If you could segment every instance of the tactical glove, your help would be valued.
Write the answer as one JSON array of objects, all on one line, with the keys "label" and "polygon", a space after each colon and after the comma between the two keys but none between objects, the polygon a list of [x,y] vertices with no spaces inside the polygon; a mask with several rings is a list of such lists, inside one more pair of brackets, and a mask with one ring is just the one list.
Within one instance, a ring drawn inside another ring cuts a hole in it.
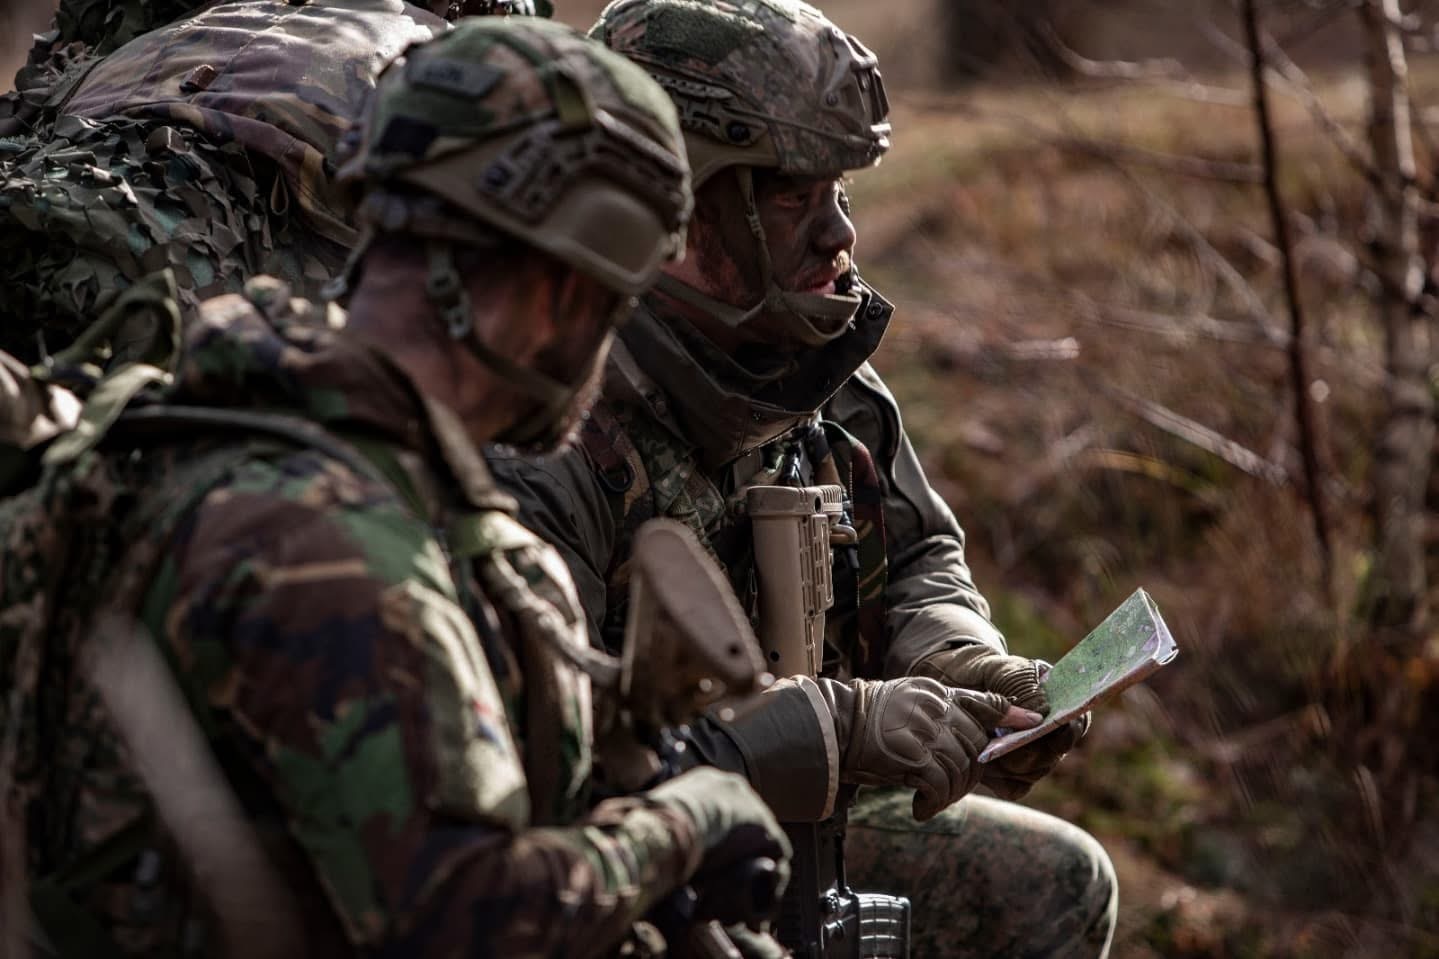
[{"label": "tactical glove", "polygon": [[916,790],[912,810],[917,821],[926,821],[973,789],[979,780],[980,766],[974,761],[1011,705],[999,695],[948,688],[933,679],[913,678],[885,681],[818,681],[833,720],[840,753],[840,780],[852,784],[900,786]]},{"label": "tactical glove", "polygon": [[709,767],[698,767],[652,789],[646,795],[651,802],[680,810],[694,822],[704,853],[693,879],[696,886],[703,885],[705,877],[724,872],[727,868],[763,858],[774,859],[779,872],[777,896],[782,893],[789,876],[790,843],[769,808],[741,776]]},{"label": "tactical glove", "polygon": [[[1040,684],[1049,667],[1042,661],[1002,654],[987,646],[971,645],[934,654],[919,663],[913,671],[914,675],[934,678],[951,685],[992,691],[1008,697],[1020,706],[1042,714],[1048,713],[1049,702]],[[1038,781],[1048,775],[1089,728],[1090,716],[1086,713],[1063,727],[984,766],[982,780],[998,797],[1017,800],[1028,793]]]},{"label": "tactical glove", "polygon": [[911,670],[911,675],[932,678],[950,686],[1000,694],[1022,708],[1043,714],[1048,713],[1049,703],[1040,683],[1047,666],[1041,661],[1003,654],[986,645],[973,644],[929,655]]},{"label": "tactical glove", "polygon": [[1049,774],[1087,731],[1090,724],[1090,713],[1084,713],[1066,725],[983,766],[982,782],[1002,799],[1019,799],[1028,793],[1038,781]]}]

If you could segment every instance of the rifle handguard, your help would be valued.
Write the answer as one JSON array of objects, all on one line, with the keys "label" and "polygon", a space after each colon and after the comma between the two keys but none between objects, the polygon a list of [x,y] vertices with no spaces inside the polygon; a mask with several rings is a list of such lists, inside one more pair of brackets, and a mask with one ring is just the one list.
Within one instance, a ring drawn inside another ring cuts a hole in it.
[{"label": "rifle handguard", "polygon": [[834,604],[831,543],[843,515],[844,488],[834,485],[804,487],[754,486],[746,490],[745,507],[752,524],[756,567],[759,583],[759,617],[758,636],[768,668],[778,676],[818,676],[823,663],[825,614]]}]

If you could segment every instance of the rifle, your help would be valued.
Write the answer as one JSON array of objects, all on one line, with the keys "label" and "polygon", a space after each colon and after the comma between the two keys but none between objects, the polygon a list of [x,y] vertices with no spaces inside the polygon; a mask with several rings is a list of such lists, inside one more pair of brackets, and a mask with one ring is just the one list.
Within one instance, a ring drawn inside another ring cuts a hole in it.
[{"label": "rifle", "polygon": [[[833,550],[852,547],[857,538],[849,521],[843,486],[757,486],[745,490],[745,510],[752,523],[756,572],[759,586],[759,639],[767,664],[780,676],[817,676],[822,668],[826,611],[834,605]],[[906,959],[908,955],[910,903],[907,898],[853,891],[847,881],[842,843],[853,790],[843,790],[833,816],[821,822],[784,824],[794,849],[792,881],[782,901],[777,929],[779,940],[799,959]]]},{"label": "rifle", "polygon": [[[635,534],[628,615],[616,693],[608,702],[614,713],[601,722],[607,733],[601,745],[605,791],[622,795],[650,788],[684,771],[689,722],[708,711],[728,721],[757,702],[757,695],[775,681],[767,671],[751,627],[722,572],[686,526],[672,520],[656,519],[643,524]],[[723,926],[762,920],[774,912],[778,899],[778,865],[770,859],[760,859],[737,866],[708,882],[702,891],[689,885],[675,892],[646,918],[666,940],[670,956],[680,959],[741,959]]]}]

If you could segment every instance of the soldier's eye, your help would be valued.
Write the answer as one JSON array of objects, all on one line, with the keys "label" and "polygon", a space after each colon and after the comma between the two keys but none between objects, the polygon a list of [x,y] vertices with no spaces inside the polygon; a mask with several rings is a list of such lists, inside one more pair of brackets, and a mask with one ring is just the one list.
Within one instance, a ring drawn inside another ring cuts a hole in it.
[{"label": "soldier's eye", "polygon": [[784,192],[777,195],[776,200],[777,205],[786,209],[804,209],[811,203],[812,195],[810,190]]}]

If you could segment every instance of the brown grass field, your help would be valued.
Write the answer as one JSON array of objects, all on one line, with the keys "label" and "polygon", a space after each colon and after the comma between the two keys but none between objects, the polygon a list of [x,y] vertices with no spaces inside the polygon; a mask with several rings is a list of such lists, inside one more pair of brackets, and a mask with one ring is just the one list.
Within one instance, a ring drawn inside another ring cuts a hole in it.
[{"label": "brown grass field", "polygon": [[[1363,186],[1293,102],[1281,102],[1282,185],[1297,228],[1303,299],[1317,332],[1316,371],[1329,452],[1329,485],[1338,505],[1339,617],[1323,599],[1309,515],[1295,490],[1299,468],[1283,351],[1261,336],[1244,303],[1254,295],[1282,329],[1277,253],[1260,188],[1173,173],[1163,156],[1202,156],[1219,163],[1250,165],[1258,152],[1252,112],[1144,90],[1006,86],[939,94],[910,89],[897,96],[895,150],[880,168],[853,177],[862,269],[901,306],[877,362],[900,398],[929,473],[970,532],[972,560],[1016,651],[1056,656],[1138,585],[1154,593],[1184,651],[1175,665],[1098,716],[1091,737],[1028,802],[1071,818],[1102,837],[1121,870],[1123,907],[1115,956],[1439,956],[1439,831],[1423,813],[1434,779],[1412,772],[1409,799],[1381,791],[1369,770],[1350,763],[1345,731],[1362,710],[1350,686],[1373,649],[1350,615],[1367,567],[1367,478],[1383,382],[1381,342],[1356,273],[1351,237],[1363,234]],[[1325,103],[1357,133],[1365,110],[1364,88],[1353,70],[1336,69],[1319,80]],[[1438,649],[1433,641],[1400,669],[1431,718]],[[1408,728],[1378,731],[1401,766],[1427,755],[1423,709]],[[1239,444],[1269,465],[1240,469],[1208,448],[1230,451],[1192,423]],[[1434,90],[1432,66],[1418,63],[1421,90]],[[1209,82],[1243,91],[1242,79],[1218,76]]]},{"label": "brown grass field", "polygon": [[[1243,74],[1211,70],[1204,83],[1240,94],[1239,104],[1196,101],[1192,89],[1032,83],[1019,70],[1001,82],[940,89],[929,3],[838,1],[829,12],[895,64],[894,150],[879,168],[852,177],[861,269],[900,309],[876,362],[897,394],[929,474],[969,531],[971,560],[1015,651],[1054,659],[1138,585],[1154,594],[1184,651],[1175,665],[1098,713],[1091,736],[1027,802],[1067,817],[1101,836],[1120,869],[1123,898],[1115,957],[1439,956],[1439,823],[1433,815],[1433,688],[1439,676],[1439,639],[1397,661],[1393,675],[1419,705],[1398,728],[1364,730],[1353,676],[1381,657],[1353,614],[1369,563],[1368,477],[1384,382],[1382,344],[1356,258],[1365,223],[1364,186],[1293,99],[1277,98],[1282,188],[1296,229],[1302,296],[1315,332],[1314,360],[1336,521],[1337,607],[1319,589],[1319,561],[1302,497],[1284,353],[1253,316],[1256,299],[1276,329],[1285,328],[1276,252],[1261,190],[1251,181],[1258,143]],[[1365,86],[1351,57],[1334,53],[1315,80],[1324,104],[1357,135],[1366,113]],[[1439,67],[1416,59],[1416,102],[1422,119],[1439,121]],[[1380,744],[1388,773],[1354,762],[1354,729]],[[559,1],[566,20],[587,26],[600,3]],[[1200,176],[1174,157],[1204,157],[1223,178]],[[1433,141],[1420,137],[1426,177]]]}]

